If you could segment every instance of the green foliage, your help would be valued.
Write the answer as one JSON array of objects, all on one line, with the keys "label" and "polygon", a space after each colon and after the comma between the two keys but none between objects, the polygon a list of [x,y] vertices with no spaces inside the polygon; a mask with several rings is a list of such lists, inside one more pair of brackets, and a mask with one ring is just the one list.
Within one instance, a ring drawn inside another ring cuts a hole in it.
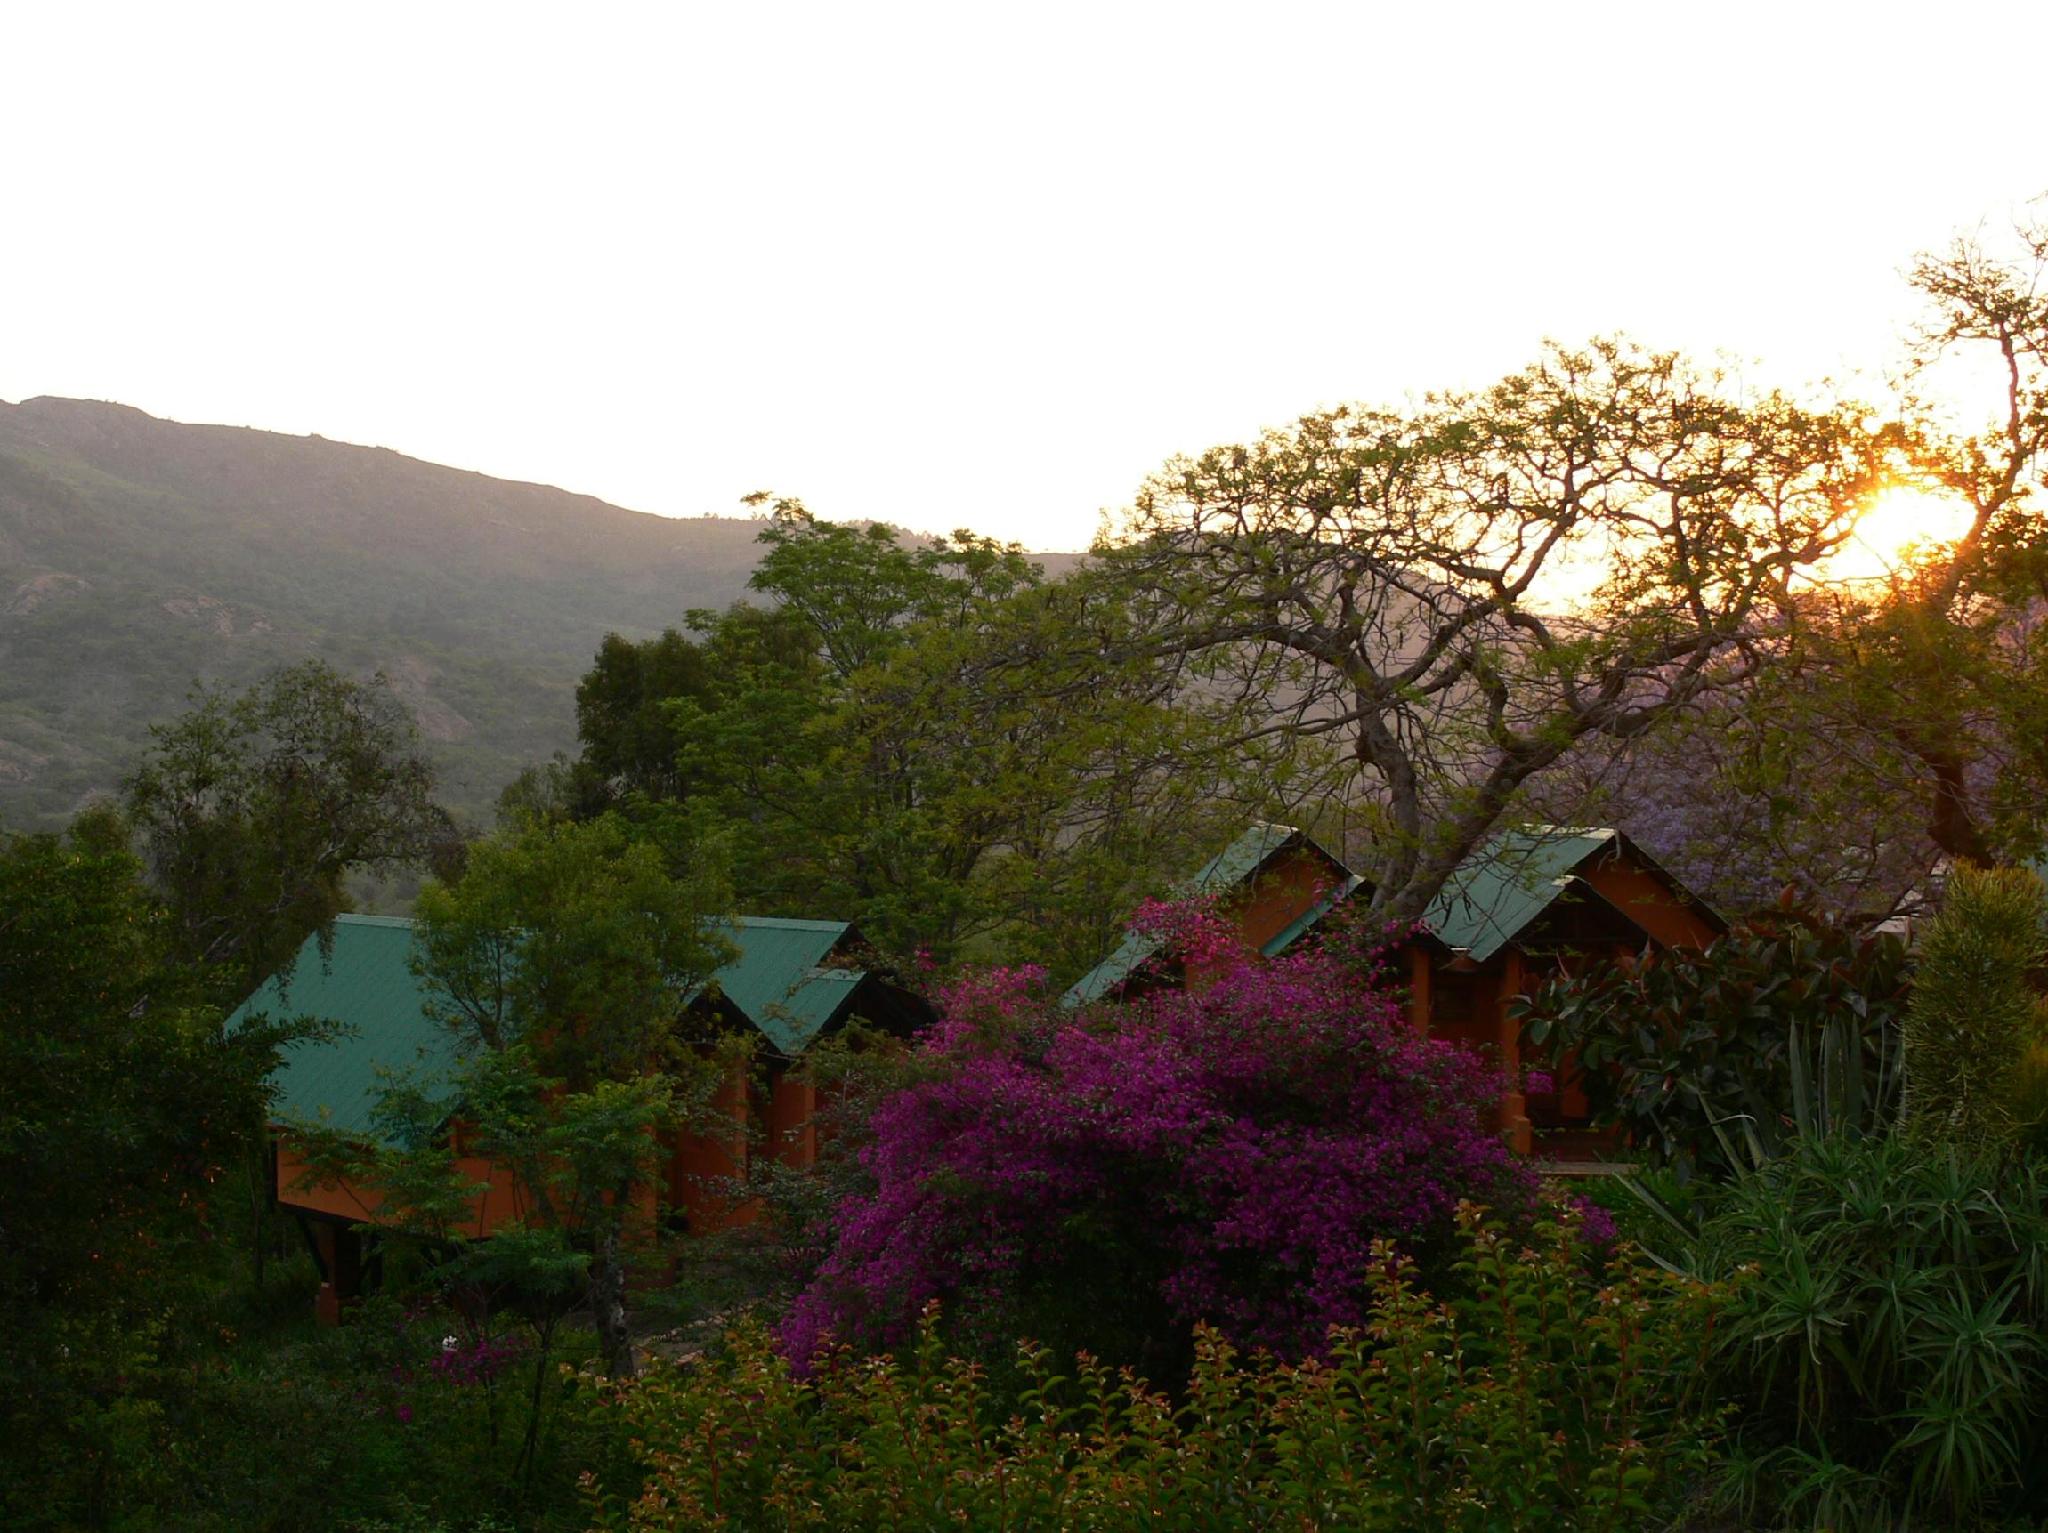
[{"label": "green foliage", "polygon": [[1333,1333],[1327,1359],[1295,1365],[1238,1356],[1215,1332],[1203,1332],[1192,1380],[1178,1405],[1130,1374],[1116,1375],[1083,1356],[1069,1375],[1043,1347],[1020,1348],[1021,1393],[999,1397],[978,1366],[943,1356],[934,1315],[907,1357],[863,1362],[843,1352],[800,1381],[753,1324],[731,1334],[724,1355],[684,1368],[661,1367],[615,1393],[645,1464],[644,1488],[603,1487],[599,1525],[615,1529],[1239,1529],[1625,1529],[1670,1511],[1709,1462],[1718,1421],[1696,1387],[1701,1341],[1724,1295],[1620,1252],[1601,1278],[1587,1274],[1570,1213],[1541,1222],[1523,1243],[1470,1207],[1461,1215],[1463,1287],[1446,1300],[1419,1293],[1412,1264],[1384,1245],[1371,1253],[1377,1305],[1365,1330]]},{"label": "green foliage", "polygon": [[2037,1011],[2035,1039],[2019,1062],[2011,1082],[2011,1108],[2015,1131],[2021,1144],[2037,1153],[2048,1152],[2048,1028],[2043,1028]]},{"label": "green foliage", "polygon": [[[671,849],[629,836],[620,820],[607,816],[588,822],[536,821],[475,846],[458,883],[424,888],[418,906],[416,967],[427,987],[427,1010],[459,1038],[463,1061],[453,1083],[393,1079],[374,1110],[381,1142],[367,1145],[314,1122],[294,1126],[317,1181],[347,1180],[381,1189],[380,1225],[433,1253],[435,1281],[523,1315],[533,1334],[536,1424],[555,1332],[573,1303],[589,1301],[613,1371],[630,1370],[634,1359],[626,1309],[626,1229],[645,1208],[658,1130],[677,1128],[703,1113],[731,1061],[727,1051],[685,1048],[677,1026],[687,998],[730,953],[709,925],[724,903],[722,869],[712,853],[683,858],[689,878],[670,876]],[[517,1217],[489,1232],[478,1229],[478,1186],[464,1162],[479,1157],[517,1198]]]},{"label": "green foliage", "polygon": [[[532,1460],[514,1468],[536,1404],[528,1385],[530,1355],[516,1346],[492,1351],[460,1313],[372,1299],[339,1331],[270,1322],[225,1308],[203,1326],[153,1327],[121,1347],[122,1390],[79,1416],[67,1452],[38,1462],[24,1452],[19,1463],[34,1499],[0,1500],[9,1529],[62,1531],[82,1527],[205,1533],[513,1533],[565,1533],[585,1526],[576,1483],[586,1468],[629,1479],[633,1471],[615,1416],[582,1381],[551,1364]],[[586,1331],[563,1337],[559,1350],[581,1358],[595,1342]],[[288,1274],[297,1309],[311,1269]],[[59,1446],[45,1437],[14,1445],[51,1452]]]},{"label": "green foliage", "polygon": [[1904,944],[1894,936],[1863,933],[1786,903],[1737,927],[1702,951],[1652,950],[1627,963],[1595,965],[1550,983],[1516,1005],[1531,1046],[1578,1060],[1579,1079],[1599,1125],[1620,1127],[1628,1144],[1655,1165],[1672,1167],[1681,1182],[1698,1173],[1722,1178],[1777,1156],[1800,1134],[1877,1131],[1890,1121],[1899,1091],[1899,1042],[1911,972]]},{"label": "green foliage", "polygon": [[[1915,262],[1911,279],[1927,302],[1912,358],[1914,373],[1939,377],[1942,386],[1907,400],[1905,428],[1895,435],[1894,480],[1941,497],[1968,517],[1960,538],[1903,570],[1880,590],[1839,589],[1803,612],[1790,655],[1819,680],[1808,728],[1832,738],[1831,774],[1861,779],[1888,799],[1907,793],[1926,836],[1951,859],[1985,864],[2039,853],[2048,825],[2048,648],[2040,636],[2040,601],[2048,586],[2048,541],[2039,507],[2048,447],[2048,226],[2035,217],[2002,243],[1967,237]],[[1975,417],[1976,431],[1955,429],[1956,405]]]},{"label": "green foliage", "polygon": [[1970,1154],[1998,1152],[2010,1146],[2022,1130],[2015,1096],[2036,1030],[2037,997],[2030,977],[2048,950],[2048,898],[2038,877],[2024,869],[1980,869],[1963,863],[1951,873],[1941,911],[1922,939],[1914,996],[1905,1018],[1902,1130],[1923,1145],[1948,1145]]},{"label": "green foliage", "polygon": [[822,699],[823,667],[817,656],[818,635],[797,611],[736,605],[723,614],[695,610],[687,615],[687,633],[672,628],[637,644],[616,634],[606,635],[593,664],[577,687],[577,728],[582,754],[558,773],[558,794],[565,810],[581,818],[640,800],[681,801],[707,785],[679,758],[674,706],[685,701],[715,712],[745,693],[763,689],[795,708],[799,721]]},{"label": "green foliage", "polygon": [[583,823],[539,823],[474,844],[460,880],[423,888],[416,905],[418,966],[429,985],[429,1012],[473,1048],[501,1050],[521,1041],[533,1051],[537,1068],[565,1078],[574,1090],[643,1071],[650,1060],[665,1058],[682,996],[731,955],[707,924],[728,902],[723,869],[715,844],[672,854],[635,836],[611,815]]},{"label": "green foliage", "polygon": [[297,952],[307,935],[345,908],[344,879],[349,872],[423,862],[453,839],[447,815],[433,803],[434,770],[422,753],[415,726],[384,678],[357,684],[317,661],[274,672],[239,696],[200,687],[180,721],[151,729],[151,747],[127,787],[127,802],[152,877],[170,910],[178,951],[187,962],[221,968],[225,999],[237,999]]},{"label": "green foliage", "polygon": [[1736,1463],[1725,1488],[1747,1523],[1846,1528],[1961,1527],[2016,1516],[2035,1526],[2048,1510],[2048,1242],[2047,1183],[2037,1162],[1972,1162],[1895,1137],[1852,1139],[1801,1138],[1786,1155],[1728,1185],[1695,1243],[1695,1267],[1709,1277],[1749,1275],[1715,1331],[1715,1378],[1740,1407]]},{"label": "green foliage", "polygon": [[218,1012],[199,1003],[189,976],[166,963],[167,927],[115,825],[91,818],[67,841],[45,836],[0,840],[0,1187],[0,1373],[8,1382],[0,1413],[0,1517],[9,1526],[107,1516],[144,1479],[161,1478],[149,1461],[163,1447],[165,1403],[155,1389],[170,1356],[186,1352],[197,1320],[196,1276],[213,1276],[222,1229],[223,1171],[251,1149],[279,1030],[221,1035]]},{"label": "green foliage", "polygon": [[524,777],[511,794],[516,812],[585,816],[613,804],[646,836],[729,827],[734,886],[748,909],[854,920],[886,952],[1035,958],[1076,973],[1116,939],[1114,916],[1195,860],[1220,821],[1268,806],[1287,789],[1284,759],[1219,751],[1218,702],[1193,706],[1169,669],[1129,655],[1129,614],[1112,587],[1083,576],[1049,585],[1016,548],[968,535],[915,543],[886,527],[833,525],[785,501],[760,535],[768,549],[751,584],[776,606],[690,613],[688,630],[636,644],[609,638],[578,693],[583,755]]}]

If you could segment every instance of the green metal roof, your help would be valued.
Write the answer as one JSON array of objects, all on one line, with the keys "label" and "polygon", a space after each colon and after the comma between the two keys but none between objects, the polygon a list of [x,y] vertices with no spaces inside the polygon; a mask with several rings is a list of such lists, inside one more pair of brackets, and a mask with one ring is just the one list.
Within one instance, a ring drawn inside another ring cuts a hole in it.
[{"label": "green metal roof", "polygon": [[[318,934],[308,938],[289,970],[268,980],[227,1021],[231,1029],[259,1013],[274,1018],[317,1017],[343,1024],[344,1037],[288,1045],[276,1074],[275,1117],[329,1120],[338,1130],[370,1138],[375,1133],[370,1115],[389,1071],[414,1072],[423,1088],[451,1078],[460,1053],[454,1036],[425,1014],[426,986],[412,971],[412,923],[406,919],[345,915],[337,918],[326,953]],[[715,972],[712,981],[725,1008],[758,1029],[785,1055],[796,1055],[842,1014],[866,975],[862,970],[827,966],[826,959],[853,931],[848,923],[742,917],[718,923],[718,931],[738,948],[738,956]]]},{"label": "green metal roof", "polygon": [[1535,826],[1498,832],[1483,848],[1460,864],[1425,912],[1424,919],[1435,936],[1447,946],[1483,963],[1502,949],[1569,889],[1575,871],[1596,854],[1619,844],[1619,833],[1609,828],[1570,828]]},{"label": "green metal roof", "polygon": [[[1615,907],[1574,875],[1595,855],[1622,849],[1677,888],[1676,882],[1615,829],[1531,826],[1502,831],[1458,866],[1425,913],[1425,922],[1439,942],[1484,963],[1568,893]],[[1198,893],[1215,893],[1246,881],[1301,832],[1291,827],[1260,823],[1249,830],[1198,873],[1188,886]],[[1070,1008],[1108,997],[1160,949],[1156,939],[1129,931],[1115,951],[1067,991],[1062,1002]],[[1366,881],[1349,873],[1335,888],[1261,948],[1270,958],[1287,950]],[[1718,915],[1695,899],[1694,903],[1709,920],[1726,926]]]},{"label": "green metal roof", "polygon": [[1250,879],[1274,856],[1303,833],[1296,827],[1268,822],[1255,822],[1227,847],[1206,863],[1189,882],[1188,889],[1196,895],[1223,893]]},{"label": "green metal roof", "polygon": [[711,979],[723,999],[786,1055],[799,1053],[838,1016],[866,974],[862,970],[825,966],[825,959],[854,932],[849,923],[741,916],[734,922],[716,922],[717,932],[738,947],[740,956],[715,972]]},{"label": "green metal roof", "polygon": [[[1207,863],[1183,886],[1181,892],[1194,895],[1220,894],[1248,882],[1276,855],[1299,838],[1320,852],[1321,848],[1296,827],[1266,822],[1256,822]],[[1061,1004],[1071,1008],[1105,998],[1134,975],[1140,966],[1160,951],[1158,938],[1128,930],[1116,950],[1066,991]],[[1297,936],[1310,925],[1360,882],[1347,873],[1339,894],[1334,894],[1288,929]],[[1266,950],[1269,955],[1280,950],[1269,943]]]},{"label": "green metal roof", "polygon": [[328,1119],[337,1130],[372,1138],[371,1111],[384,1085],[380,1072],[415,1070],[423,1087],[450,1075],[459,1055],[454,1035],[424,1015],[425,988],[411,970],[412,922],[400,919],[344,915],[337,918],[327,953],[318,934],[308,938],[289,969],[265,982],[228,1020],[230,1030],[259,1013],[275,1019],[314,1017],[342,1023],[348,1034],[325,1042],[305,1041],[286,1046],[276,1078],[275,1118]]}]

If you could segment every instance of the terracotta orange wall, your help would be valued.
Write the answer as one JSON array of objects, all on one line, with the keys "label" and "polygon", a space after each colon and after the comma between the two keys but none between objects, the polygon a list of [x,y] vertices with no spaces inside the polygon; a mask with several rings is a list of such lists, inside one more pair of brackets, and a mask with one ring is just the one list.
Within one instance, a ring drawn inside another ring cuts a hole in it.
[{"label": "terracotta orange wall", "polygon": [[[343,1179],[316,1185],[307,1180],[309,1167],[288,1138],[280,1138],[277,1159],[277,1194],[280,1204],[358,1222],[375,1223],[385,1196],[376,1187],[360,1186]],[[456,1162],[459,1173],[469,1182],[486,1184],[483,1191],[471,1200],[471,1218],[466,1228],[473,1236],[481,1236],[529,1212],[531,1206],[524,1187],[506,1170],[481,1157],[462,1157]]]},{"label": "terracotta orange wall", "polygon": [[1235,912],[1242,932],[1253,947],[1261,947],[1298,919],[1326,895],[1336,882],[1336,874],[1319,858],[1302,849],[1262,871]]},{"label": "terracotta orange wall", "polygon": [[[1336,881],[1336,875],[1323,860],[1302,849],[1269,865],[1246,892],[1226,906],[1246,941],[1256,950],[1284,930],[1326,896]],[[1190,983],[1198,985],[1213,976],[1199,966],[1189,972]]]},{"label": "terracotta orange wall", "polygon": [[726,1196],[716,1185],[721,1180],[745,1177],[748,1168],[750,1108],[745,1070],[735,1064],[714,1100],[714,1107],[732,1122],[730,1132],[678,1136],[666,1167],[664,1180],[668,1203],[685,1213],[693,1230],[703,1231],[751,1223],[759,1212],[752,1204]]},{"label": "terracotta orange wall", "polygon": [[1604,858],[1581,872],[1589,884],[1663,945],[1673,947],[1705,947],[1718,932],[1698,908],[1677,898],[1660,879],[1632,863],[1616,858]]},{"label": "terracotta orange wall", "polygon": [[[748,1132],[752,1117],[744,1070],[736,1066],[714,1101],[734,1125],[729,1133],[680,1135],[660,1147],[660,1190],[670,1205],[683,1211],[697,1231],[751,1223],[760,1211],[751,1202],[736,1202],[718,1189],[717,1181],[746,1176],[749,1160]],[[316,1185],[307,1180],[308,1164],[287,1137],[280,1131],[275,1188],[281,1204],[356,1222],[376,1224],[385,1197],[379,1189],[341,1179]],[[482,1157],[464,1156],[457,1160],[458,1171],[468,1180],[485,1188],[472,1202],[472,1218],[466,1232],[479,1238],[532,1212],[531,1193],[510,1170]],[[786,1164],[805,1167],[816,1161],[816,1133],[810,1122],[816,1106],[815,1089],[778,1079],[771,1095],[768,1128],[770,1151]],[[651,1185],[634,1199],[641,1212],[651,1219],[657,1199]]]}]

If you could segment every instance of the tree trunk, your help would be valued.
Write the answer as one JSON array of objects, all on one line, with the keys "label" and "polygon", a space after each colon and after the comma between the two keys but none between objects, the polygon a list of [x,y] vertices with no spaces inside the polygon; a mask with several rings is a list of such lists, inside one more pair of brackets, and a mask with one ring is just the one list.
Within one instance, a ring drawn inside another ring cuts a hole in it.
[{"label": "tree trunk", "polygon": [[637,1371],[635,1352],[629,1328],[626,1304],[625,1272],[619,1221],[624,1203],[623,1193],[598,1233],[590,1286],[590,1298],[607,1374],[615,1378],[633,1376]]}]

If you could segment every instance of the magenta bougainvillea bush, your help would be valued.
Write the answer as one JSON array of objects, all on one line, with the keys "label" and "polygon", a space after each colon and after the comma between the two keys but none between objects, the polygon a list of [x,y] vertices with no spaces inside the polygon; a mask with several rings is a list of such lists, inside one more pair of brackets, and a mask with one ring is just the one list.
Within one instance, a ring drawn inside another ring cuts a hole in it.
[{"label": "magenta bougainvillea bush", "polygon": [[783,1348],[801,1364],[826,1336],[882,1348],[906,1339],[928,1301],[941,1300],[961,1340],[1008,1350],[1021,1333],[1147,1367],[1172,1366],[1159,1348],[1207,1320],[1240,1342],[1298,1356],[1317,1350],[1330,1327],[1367,1319],[1372,1242],[1391,1237],[1424,1264],[1451,1246],[1460,1199],[1509,1213],[1532,1206],[1535,1179],[1481,1123],[1501,1084],[1487,1064],[1455,1046],[1415,1037],[1357,944],[1260,961],[1212,910],[1177,903],[1140,914],[1194,984],[1079,1012],[1063,1009],[1033,968],[981,971],[942,995],[942,1020],[922,1043],[923,1077],[882,1103],[862,1155],[873,1187],[840,1207],[830,1251],[783,1324]]}]

